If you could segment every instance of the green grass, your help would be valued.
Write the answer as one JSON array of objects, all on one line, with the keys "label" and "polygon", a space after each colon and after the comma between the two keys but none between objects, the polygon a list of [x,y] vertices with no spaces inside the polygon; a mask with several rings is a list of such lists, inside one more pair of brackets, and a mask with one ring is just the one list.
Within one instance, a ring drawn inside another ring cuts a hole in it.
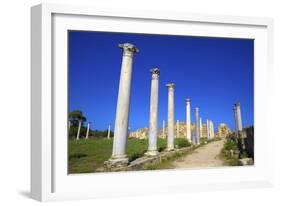
[{"label": "green grass", "polygon": [[[111,139],[101,138],[96,138],[92,139],[81,139],[77,141],[75,140],[69,140],[68,172],[72,174],[77,173],[89,173],[94,172],[98,168],[103,166],[104,162],[108,160],[112,153],[112,147],[113,141],[111,137]],[[148,139],[143,139],[129,138],[127,144],[127,154],[130,162],[144,155],[147,150],[148,146]],[[175,144],[179,148],[183,147],[190,146],[190,144],[187,140],[179,138],[175,138]],[[166,147],[167,143],[165,139],[158,138],[157,143],[158,151],[163,151]]]},{"label": "green grass", "polygon": [[224,146],[222,150],[221,151],[220,157],[224,162],[225,165],[232,166],[239,166],[239,158],[237,153],[238,149],[238,143],[230,139],[227,139],[224,144]]}]

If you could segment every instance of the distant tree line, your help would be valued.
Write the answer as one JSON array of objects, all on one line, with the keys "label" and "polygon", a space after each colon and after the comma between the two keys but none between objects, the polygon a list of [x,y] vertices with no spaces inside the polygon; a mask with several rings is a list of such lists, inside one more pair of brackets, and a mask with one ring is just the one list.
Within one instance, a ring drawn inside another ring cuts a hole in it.
[{"label": "distant tree line", "polygon": [[[70,112],[69,113],[69,134],[69,138],[71,139],[75,139],[77,135],[79,124],[80,121],[81,123],[80,134],[80,138],[82,138],[86,137],[87,127],[87,123],[86,125],[87,118],[84,116],[82,111],[80,110],[74,110]],[[108,130],[93,130],[89,129],[89,138],[102,138],[107,137],[108,134]],[[110,137],[114,136],[113,135],[113,133],[114,132],[110,131]]]}]

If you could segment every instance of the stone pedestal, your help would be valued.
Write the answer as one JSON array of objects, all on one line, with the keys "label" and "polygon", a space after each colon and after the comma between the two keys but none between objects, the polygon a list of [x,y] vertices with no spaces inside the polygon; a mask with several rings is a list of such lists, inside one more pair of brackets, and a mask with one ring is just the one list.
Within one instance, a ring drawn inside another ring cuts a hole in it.
[{"label": "stone pedestal", "polygon": [[188,97],[186,100],[186,137],[189,142],[191,142],[191,121],[190,106],[190,100]]},{"label": "stone pedestal", "polygon": [[167,150],[169,151],[174,150],[174,92],[175,84],[173,83],[168,83],[170,84],[166,84],[166,85],[168,89],[168,127],[167,146]]},{"label": "stone pedestal", "polygon": [[158,123],[158,101],[159,79],[160,71],[158,68],[155,68],[151,69],[152,76],[151,85],[150,105],[150,111],[149,130],[149,143],[148,150],[145,154],[150,156],[154,156],[158,154],[157,147],[157,143]]},{"label": "stone pedestal", "polygon": [[127,43],[123,44],[119,44],[119,46],[123,51],[121,70],[120,76],[118,96],[116,114],[114,132],[113,148],[112,155],[108,162],[110,164],[117,165],[124,164],[128,164],[128,159],[126,153],[126,147],[128,134],[128,119],[130,103],[131,78],[132,74],[133,56],[138,50],[134,45]]}]

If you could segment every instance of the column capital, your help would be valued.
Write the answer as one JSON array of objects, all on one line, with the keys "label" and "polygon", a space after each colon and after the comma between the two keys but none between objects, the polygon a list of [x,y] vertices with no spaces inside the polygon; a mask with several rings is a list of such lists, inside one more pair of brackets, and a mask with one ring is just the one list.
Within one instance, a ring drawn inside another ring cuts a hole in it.
[{"label": "column capital", "polygon": [[238,102],[234,104],[236,106],[234,107],[239,107],[240,106],[240,102]]},{"label": "column capital", "polygon": [[149,71],[152,73],[152,79],[158,79],[160,74],[160,69],[158,68],[153,68]]},{"label": "column capital", "polygon": [[167,82],[166,87],[168,87],[168,89],[174,89],[175,88],[175,84],[173,83],[168,83]]},{"label": "column capital", "polygon": [[135,53],[139,52],[139,50],[135,45],[128,43],[124,43],[122,44],[118,44],[118,47],[123,49],[123,56],[128,56],[132,57],[134,54]]},{"label": "column capital", "polygon": [[199,111],[199,107],[195,107],[195,110],[198,111]]},{"label": "column capital", "polygon": [[185,100],[186,104],[191,102],[190,98],[186,98]]}]

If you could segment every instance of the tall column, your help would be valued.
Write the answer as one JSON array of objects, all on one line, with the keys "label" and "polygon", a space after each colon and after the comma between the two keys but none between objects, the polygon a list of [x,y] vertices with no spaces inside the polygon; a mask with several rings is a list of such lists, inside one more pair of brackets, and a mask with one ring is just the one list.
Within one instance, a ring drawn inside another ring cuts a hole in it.
[{"label": "tall column", "polygon": [[199,113],[199,109],[197,106],[195,109],[196,124],[196,132],[195,139],[195,143],[198,144],[200,143],[200,127],[199,123],[200,125]]},{"label": "tall column", "polygon": [[79,121],[79,123],[77,133],[76,140],[79,140],[80,136],[81,122],[83,121]]},{"label": "tall column", "polygon": [[174,150],[174,92],[175,84],[173,83],[168,83],[170,84],[166,84],[166,85],[168,89],[168,129],[167,146],[167,150],[169,151]]},{"label": "tall column", "polygon": [[176,125],[177,132],[177,136],[175,137],[179,138],[180,134],[179,136],[179,120],[177,120]]},{"label": "tall column", "polygon": [[210,119],[209,122],[209,139],[212,139],[214,136],[214,130],[213,123]]},{"label": "tall column", "polygon": [[202,118],[200,117],[199,125],[200,127],[200,139],[202,136]]},{"label": "tall column", "polygon": [[241,139],[241,141],[242,149],[245,150],[245,145],[244,138],[245,138],[243,134],[243,130],[242,121],[241,113],[240,102],[238,102],[235,104],[236,110],[236,118],[238,133],[238,137],[242,138]]},{"label": "tall column", "polygon": [[214,129],[214,125],[212,120],[211,123],[211,138],[214,138],[215,134]]},{"label": "tall column", "polygon": [[210,123],[209,119],[206,120],[207,130],[207,139],[210,139],[211,138],[210,129]]},{"label": "tall column", "polygon": [[145,154],[150,156],[154,156],[158,154],[157,147],[157,143],[158,123],[158,101],[159,79],[160,71],[158,68],[155,68],[151,69],[152,76],[151,85],[150,105],[150,112],[149,131],[149,143],[148,150]]},{"label": "tall column", "polygon": [[243,130],[242,123],[241,111],[240,107],[240,103],[239,102],[235,104],[236,108],[236,117],[237,121],[236,119],[237,123],[237,127],[238,131],[242,131]]},{"label": "tall column", "polygon": [[130,103],[131,78],[132,74],[133,56],[138,50],[134,45],[127,43],[117,45],[123,50],[123,54],[121,68],[118,96],[115,123],[114,132],[113,149],[111,158],[109,159],[109,163],[114,164],[128,164],[128,159],[126,153],[126,148],[128,132],[128,119]]},{"label": "tall column", "polygon": [[108,129],[107,139],[110,139],[110,135],[111,127],[109,124]]},{"label": "tall column", "polygon": [[236,138],[238,138],[238,128],[237,115],[236,105],[235,104],[233,108],[234,116],[235,120],[234,118],[235,121],[235,128]]},{"label": "tall column", "polygon": [[86,137],[84,138],[88,139],[89,135],[90,123],[91,122],[88,122],[86,134]]},{"label": "tall column", "polygon": [[188,97],[186,100],[186,137],[189,142],[191,142],[191,121],[190,106],[190,100]]},{"label": "tall column", "polygon": [[165,120],[163,120],[163,124],[162,133],[162,138],[165,139]]}]

